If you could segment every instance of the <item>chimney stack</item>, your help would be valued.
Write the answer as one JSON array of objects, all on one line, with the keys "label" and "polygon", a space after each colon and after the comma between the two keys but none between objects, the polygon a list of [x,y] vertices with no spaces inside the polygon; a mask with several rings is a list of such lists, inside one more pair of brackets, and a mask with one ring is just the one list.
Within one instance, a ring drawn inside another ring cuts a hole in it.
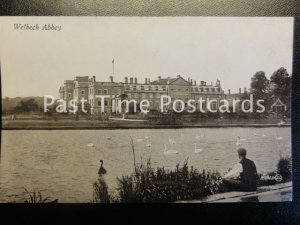
[{"label": "chimney stack", "polygon": [[113,76],[108,77],[110,78],[110,82],[113,83]]},{"label": "chimney stack", "polygon": [[137,83],[137,78],[135,76],[134,81],[136,85]]},{"label": "chimney stack", "polygon": [[150,78],[148,78],[148,82],[146,83],[150,84]]},{"label": "chimney stack", "polygon": [[145,84],[147,84],[147,78],[145,78]]},{"label": "chimney stack", "polygon": [[158,76],[158,82],[161,82],[161,76]]},{"label": "chimney stack", "polygon": [[231,91],[232,90],[228,89],[228,93],[230,96]]},{"label": "chimney stack", "polygon": [[125,77],[125,84],[128,84],[128,77]]},{"label": "chimney stack", "polygon": [[195,79],[194,84],[196,87],[196,81]]},{"label": "chimney stack", "polygon": [[191,78],[190,80],[191,86],[193,84],[193,80]]},{"label": "chimney stack", "polygon": [[239,88],[239,94],[241,94],[241,88]]},{"label": "chimney stack", "polygon": [[167,84],[171,83],[170,82],[170,77],[168,77],[167,80]]},{"label": "chimney stack", "polygon": [[244,89],[244,93],[247,93],[247,89],[245,87]]},{"label": "chimney stack", "polygon": [[180,78],[180,75],[177,75],[177,78]]},{"label": "chimney stack", "polygon": [[133,77],[130,77],[130,84],[133,84]]}]

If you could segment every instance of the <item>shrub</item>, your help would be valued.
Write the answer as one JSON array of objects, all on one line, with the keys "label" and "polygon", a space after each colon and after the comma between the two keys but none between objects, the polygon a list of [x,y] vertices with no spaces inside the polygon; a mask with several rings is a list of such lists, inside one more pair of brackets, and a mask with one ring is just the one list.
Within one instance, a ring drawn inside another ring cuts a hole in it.
[{"label": "shrub", "polygon": [[112,202],[112,198],[109,193],[108,191],[108,187],[103,177],[104,176],[99,176],[98,181],[94,182],[93,185],[93,191],[94,189],[93,198],[93,202],[96,203],[110,203]]},{"label": "shrub", "polygon": [[292,158],[287,156],[283,157],[284,156],[281,156],[278,162],[277,167],[277,173],[281,175],[282,177],[282,182],[286,182],[291,180],[292,172]]},{"label": "shrub", "polygon": [[151,167],[151,161],[150,158],[144,166],[143,164],[136,168],[136,173],[129,176],[124,176],[120,179],[118,179],[118,183],[120,198],[120,202],[170,202],[178,200],[185,200],[198,199],[213,194],[223,192],[222,177],[218,172],[212,171],[204,171],[200,172],[192,167],[189,170],[187,161],[181,166],[177,165],[175,171],[169,171],[162,167],[155,170]]},{"label": "shrub", "polygon": [[35,193],[37,192],[29,192],[26,188],[25,190],[29,197],[23,202],[26,203],[57,203],[58,201],[58,199],[53,200],[51,201],[48,197],[44,198],[42,197],[41,192]]},{"label": "shrub", "polygon": [[187,160],[181,167],[177,165],[174,171],[163,168],[152,169],[151,164],[151,160],[149,159],[146,164],[142,164],[135,167],[135,171],[132,175],[119,178],[117,178],[117,195],[113,201],[113,196],[108,194],[107,185],[103,183],[100,179],[94,187],[94,202],[119,202],[123,203],[134,202],[171,202],[179,200],[187,200],[198,199],[213,194],[223,192],[222,176],[218,172],[212,171],[204,171],[200,172],[192,167],[189,169]]}]

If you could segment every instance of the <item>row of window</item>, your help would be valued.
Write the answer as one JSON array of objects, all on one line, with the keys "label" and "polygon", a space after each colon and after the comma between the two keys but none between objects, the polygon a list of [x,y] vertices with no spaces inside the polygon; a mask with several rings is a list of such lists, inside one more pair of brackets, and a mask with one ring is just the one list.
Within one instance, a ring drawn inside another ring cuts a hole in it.
[{"label": "row of window", "polygon": [[[98,89],[96,93],[96,94],[101,95],[103,94],[106,95],[108,94],[108,89],[104,89],[102,90],[103,89]],[[89,88],[89,93],[90,95],[94,95],[94,89],[93,88]],[[118,91],[121,92],[121,90]]]},{"label": "row of window", "polygon": [[196,92],[200,91],[201,92],[205,92],[203,91],[208,92],[220,92],[221,89],[219,88],[194,88],[193,91]]},{"label": "row of window", "polygon": [[[152,98],[157,97],[155,98],[160,98],[161,94],[159,93],[141,93],[140,97],[144,99],[148,98]],[[139,94],[137,93],[129,93],[127,94],[129,99],[134,98],[139,98]]]},{"label": "row of window", "polygon": [[[94,99],[90,99],[89,102],[90,106],[94,107],[95,106],[94,103]],[[99,106],[101,106],[101,102],[99,99],[97,102],[97,106],[101,107]],[[104,102],[105,107],[106,106],[108,106],[108,102],[106,99]]]},{"label": "row of window", "polygon": [[160,87],[162,88],[158,88],[161,86],[138,86],[133,85],[131,86],[126,86],[126,88],[124,89],[129,90],[141,90],[141,91],[145,90],[152,91],[150,90],[160,91],[158,90],[166,91],[166,86],[162,86]]}]

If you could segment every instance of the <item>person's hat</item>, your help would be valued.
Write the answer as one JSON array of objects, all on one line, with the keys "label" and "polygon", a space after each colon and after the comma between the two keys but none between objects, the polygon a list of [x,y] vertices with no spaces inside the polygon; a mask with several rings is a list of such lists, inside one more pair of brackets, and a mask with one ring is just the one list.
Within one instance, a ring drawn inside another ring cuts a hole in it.
[{"label": "person's hat", "polygon": [[237,151],[239,155],[246,155],[247,153],[246,149],[242,148],[239,148]]}]

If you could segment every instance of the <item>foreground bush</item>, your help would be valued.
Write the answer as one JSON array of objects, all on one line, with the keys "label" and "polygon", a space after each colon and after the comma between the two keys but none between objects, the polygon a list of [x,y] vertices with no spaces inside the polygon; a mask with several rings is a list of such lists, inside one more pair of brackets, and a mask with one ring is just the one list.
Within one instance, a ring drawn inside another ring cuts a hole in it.
[{"label": "foreground bush", "polygon": [[146,164],[142,164],[135,167],[135,172],[129,176],[124,176],[121,178],[117,178],[118,183],[117,187],[117,196],[114,196],[114,200],[108,193],[107,186],[103,179],[99,179],[94,186],[94,202],[171,202],[179,200],[189,200],[198,199],[213,194],[223,192],[222,176],[218,172],[212,171],[204,171],[200,172],[192,167],[191,166],[190,170],[186,161],[181,168],[178,164],[175,170],[173,171],[162,168],[153,169],[151,166],[151,162],[149,159]]},{"label": "foreground bush", "polygon": [[277,173],[281,175],[282,177],[282,182],[284,182],[291,181],[292,175],[292,158],[287,156],[283,157],[284,156],[281,156],[278,162],[277,167]]}]

